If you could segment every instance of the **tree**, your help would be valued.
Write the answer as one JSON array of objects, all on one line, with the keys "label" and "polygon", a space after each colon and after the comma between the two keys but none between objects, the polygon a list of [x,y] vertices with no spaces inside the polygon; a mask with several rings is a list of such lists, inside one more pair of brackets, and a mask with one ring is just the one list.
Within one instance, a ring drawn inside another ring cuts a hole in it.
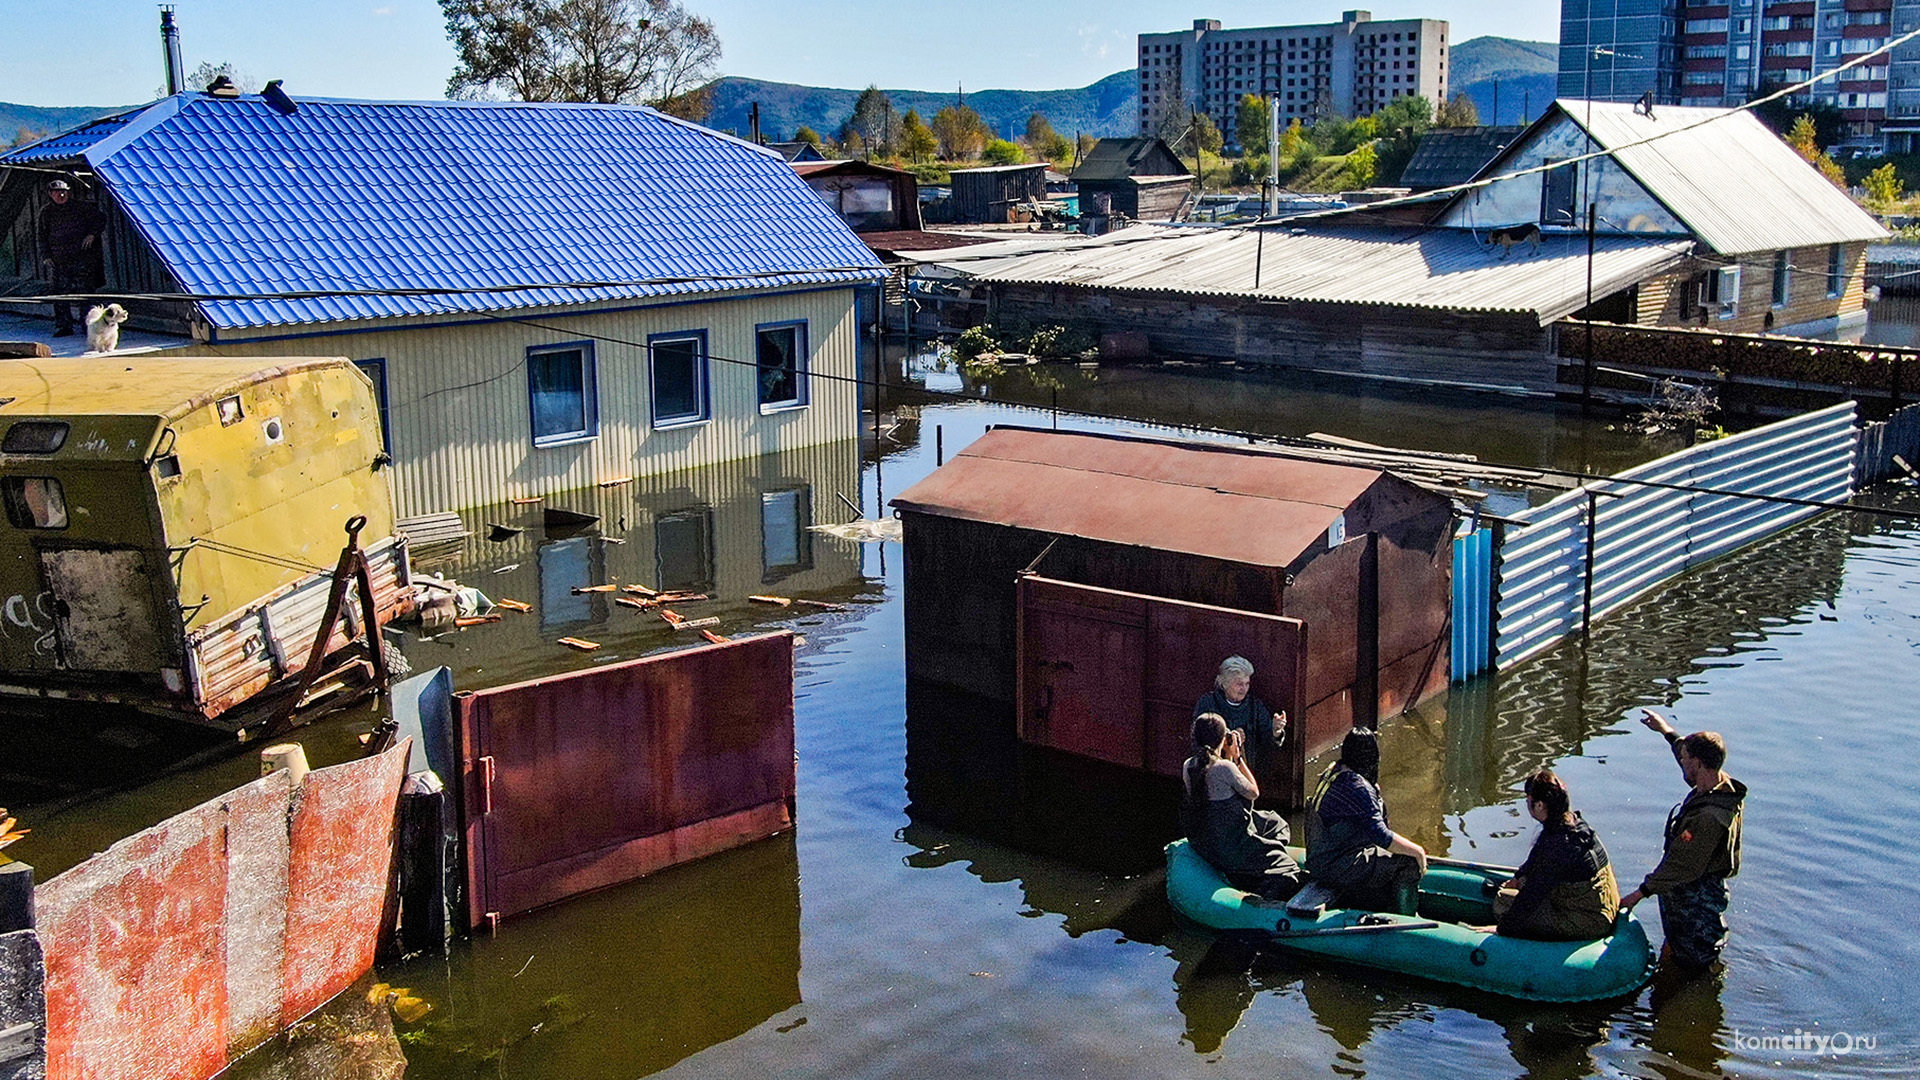
[{"label": "tree", "polygon": [[1224,144],[1223,135],[1210,116],[1205,113],[1196,113],[1192,115],[1190,145],[1203,152],[1219,154]]},{"label": "tree", "polygon": [[1243,156],[1253,156],[1267,153],[1269,137],[1268,129],[1271,115],[1269,105],[1263,97],[1253,94],[1247,94],[1240,99],[1235,120],[1236,139]]},{"label": "tree", "polygon": [[1478,126],[1480,122],[1477,106],[1469,95],[1463,91],[1457,94],[1448,102],[1439,109],[1434,121],[1434,127],[1471,127]]},{"label": "tree", "polygon": [[1367,143],[1358,147],[1348,155],[1346,168],[1355,185],[1360,188],[1370,187],[1376,178],[1378,165],[1378,156],[1372,143]]},{"label": "tree", "polygon": [[1050,144],[1058,135],[1046,116],[1035,111],[1027,119],[1025,129],[1025,140],[1029,146],[1037,149]]},{"label": "tree", "polygon": [[[1823,150],[1844,137],[1846,130],[1845,117],[1836,104],[1827,100],[1802,100],[1797,103],[1787,98],[1776,98],[1753,106],[1750,111],[1770,129],[1784,137],[1796,123],[1799,116],[1810,116],[1815,129],[1815,143]],[[1749,98],[1750,102],[1773,92],[1778,87],[1766,86]]]},{"label": "tree", "polygon": [[20,127],[12,140],[5,149],[15,149],[43,139],[53,133],[48,130]]},{"label": "tree", "polygon": [[1863,185],[1869,200],[1883,206],[1891,206],[1900,200],[1904,192],[1904,183],[1898,176],[1896,167],[1891,161],[1875,169],[1864,178]]},{"label": "tree", "polygon": [[1290,163],[1298,159],[1308,147],[1306,131],[1300,119],[1296,116],[1281,133],[1279,151],[1283,162]]},{"label": "tree", "polygon": [[793,141],[808,144],[819,150],[823,147],[824,141],[822,136],[816,131],[809,127],[803,125],[796,129],[793,135]]},{"label": "tree", "polygon": [[1074,152],[1078,160],[1083,160],[1092,152],[1099,140],[1091,134],[1082,133],[1077,136]]},{"label": "tree", "polygon": [[1785,138],[1788,145],[1830,182],[1843,191],[1848,188],[1842,168],[1819,146],[1816,123],[1811,115],[1802,114],[1793,123]]},{"label": "tree", "polygon": [[870,153],[876,151],[884,155],[892,152],[900,123],[898,115],[886,94],[872,85],[859,94],[847,126],[858,138],[861,145]]},{"label": "tree", "polygon": [[[231,62],[214,63],[203,60],[184,76],[183,91],[203,91],[221,77],[227,78],[230,83],[243,94],[258,93],[262,84],[254,76],[242,72]],[[166,92],[164,86],[155,89],[154,97],[164,97]]]},{"label": "tree", "polygon": [[947,160],[965,160],[977,156],[985,146],[988,134],[986,125],[977,112],[962,102],[940,109],[934,116],[931,127],[937,139],[942,157]]},{"label": "tree", "polygon": [[980,156],[982,161],[995,165],[1009,165],[1023,163],[1026,159],[1025,154],[1018,145],[1010,141],[996,138],[987,141]]},{"label": "tree", "polygon": [[1424,96],[1410,95],[1395,99],[1366,119],[1372,121],[1376,137],[1373,146],[1376,156],[1375,178],[1396,181],[1418,147],[1420,141],[1433,126],[1434,108]]},{"label": "tree", "polygon": [[940,144],[933,132],[921,119],[917,111],[909,110],[901,122],[900,149],[910,161],[918,163],[928,159],[937,153]]},{"label": "tree", "polygon": [[458,63],[447,84],[450,98],[487,98],[497,95],[528,101],[648,104],[682,117],[699,118],[706,114],[709,96],[705,86],[722,51],[713,22],[690,13],[675,0],[439,0]]}]

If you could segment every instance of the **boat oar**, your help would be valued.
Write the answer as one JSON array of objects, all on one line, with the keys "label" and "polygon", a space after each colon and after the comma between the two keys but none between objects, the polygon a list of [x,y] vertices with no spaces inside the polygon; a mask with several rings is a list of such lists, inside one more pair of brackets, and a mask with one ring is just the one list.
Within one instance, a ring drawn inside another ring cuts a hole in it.
[{"label": "boat oar", "polygon": [[1431,920],[1416,920],[1404,922],[1361,923],[1335,927],[1300,929],[1276,929],[1270,932],[1273,936],[1283,938],[1297,938],[1378,933],[1412,930],[1436,929],[1440,924]]},{"label": "boat oar", "polygon": [[1498,865],[1479,863],[1442,857],[1428,856],[1427,861],[1430,866],[1437,866],[1473,870],[1479,870],[1495,873],[1513,875],[1518,873],[1518,868]]}]

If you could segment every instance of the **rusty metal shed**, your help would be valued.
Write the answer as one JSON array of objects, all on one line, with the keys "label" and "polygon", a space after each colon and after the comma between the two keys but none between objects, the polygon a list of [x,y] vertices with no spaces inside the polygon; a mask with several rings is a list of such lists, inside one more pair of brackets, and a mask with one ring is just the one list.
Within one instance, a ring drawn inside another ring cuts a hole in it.
[{"label": "rusty metal shed", "polygon": [[[1060,691],[1060,673],[1095,665],[1123,676],[1156,667],[1156,654],[1183,651],[1200,624],[1210,641],[1274,641],[1273,616],[1295,621],[1301,662],[1254,656],[1256,693],[1295,716],[1294,762],[1333,744],[1351,726],[1388,717],[1447,686],[1451,500],[1381,470],[1303,459],[1262,448],[1112,435],[997,427],[891,503],[903,520],[906,561],[906,645],[908,678],[1015,705],[1024,737],[1036,742],[1033,712]],[[1143,736],[1081,731],[1065,749],[1165,773],[1177,768],[1191,702],[1207,689],[1211,671],[1183,659],[1183,688],[1148,688],[1147,698],[1162,701]],[[1058,617],[1066,604],[1090,621],[1065,639],[1076,650],[1148,648],[1138,659],[1092,656],[1074,660],[1036,654],[1050,647],[1025,636],[1037,603]],[[1115,645],[1111,613],[1124,608],[1146,629]],[[1145,747],[1113,755],[1086,740],[1119,737]],[[1179,622],[1181,639],[1154,644],[1152,625]],[[1185,695],[1177,719],[1164,703]],[[1296,792],[1302,776],[1275,777]]]}]

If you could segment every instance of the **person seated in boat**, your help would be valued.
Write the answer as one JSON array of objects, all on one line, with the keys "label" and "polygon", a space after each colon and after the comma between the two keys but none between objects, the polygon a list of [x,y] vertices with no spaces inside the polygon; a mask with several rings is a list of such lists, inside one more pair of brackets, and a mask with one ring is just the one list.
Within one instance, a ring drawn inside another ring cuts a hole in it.
[{"label": "person seated in boat", "polygon": [[1276,712],[1250,690],[1254,666],[1246,659],[1235,654],[1220,663],[1214,686],[1197,701],[1193,713],[1195,718],[1208,713],[1221,715],[1230,730],[1243,732],[1244,754],[1249,770],[1256,776],[1260,774],[1263,762],[1276,755],[1287,724],[1286,712]]},{"label": "person seated in boat", "polygon": [[1611,936],[1621,900],[1607,850],[1589,825],[1570,806],[1570,795],[1563,781],[1551,770],[1542,769],[1529,777],[1524,786],[1529,814],[1544,827],[1513,879],[1497,893],[1493,906],[1497,926],[1479,928],[1505,936],[1546,941],[1578,941]]},{"label": "person seated in boat", "polygon": [[1337,906],[1416,915],[1419,882],[1427,867],[1426,851],[1418,844],[1390,829],[1378,783],[1379,747],[1375,732],[1357,727],[1343,739],[1339,760],[1323,773],[1306,813],[1307,847],[1306,868],[1313,879],[1337,893]]},{"label": "person seated in boat", "polygon": [[1285,849],[1289,838],[1286,822],[1273,812],[1253,809],[1260,789],[1246,760],[1244,733],[1230,730],[1223,716],[1206,712],[1194,720],[1192,730],[1193,754],[1183,766],[1182,823],[1193,849],[1236,887],[1272,900],[1290,899],[1304,884],[1304,874]]}]

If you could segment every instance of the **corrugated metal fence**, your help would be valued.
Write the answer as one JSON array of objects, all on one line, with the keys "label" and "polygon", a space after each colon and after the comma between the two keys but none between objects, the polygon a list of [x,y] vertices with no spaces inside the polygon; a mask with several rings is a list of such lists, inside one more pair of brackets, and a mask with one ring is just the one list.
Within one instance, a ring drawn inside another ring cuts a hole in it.
[{"label": "corrugated metal fence", "polygon": [[1858,461],[1855,478],[1857,488],[1907,474],[1895,466],[1893,459],[1897,454],[1913,466],[1920,446],[1920,405],[1912,405],[1897,411],[1885,422],[1865,424],[1860,431]]},{"label": "corrugated metal fence", "polygon": [[1493,627],[1498,667],[1506,667],[1528,658],[1682,572],[1818,513],[1818,508],[1651,486],[1643,482],[1823,501],[1845,501],[1855,488],[1855,406],[1849,402],[1679,452],[1569,493],[1527,513],[1525,526],[1511,529],[1500,547]]},{"label": "corrugated metal fence", "polygon": [[1489,668],[1490,658],[1493,581],[1492,575],[1493,537],[1491,529],[1482,528],[1453,540],[1451,680],[1462,683]]}]

